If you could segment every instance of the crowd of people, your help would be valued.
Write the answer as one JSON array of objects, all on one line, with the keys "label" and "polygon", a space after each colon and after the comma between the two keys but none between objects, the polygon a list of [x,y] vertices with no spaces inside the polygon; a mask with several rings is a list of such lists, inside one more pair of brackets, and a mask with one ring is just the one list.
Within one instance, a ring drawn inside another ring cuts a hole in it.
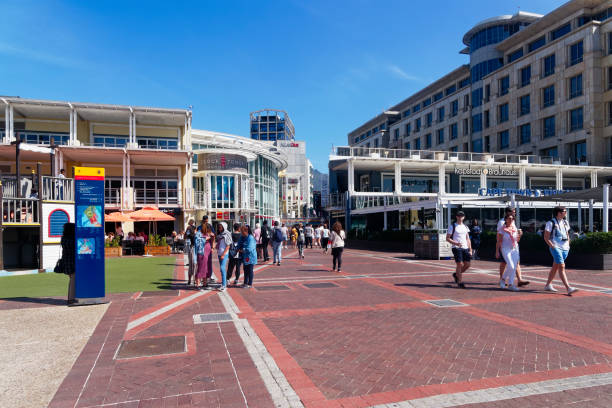
[{"label": "crowd of people", "polygon": [[[249,288],[253,286],[253,271],[258,262],[266,264],[272,260],[272,264],[280,266],[282,261],[282,251],[290,246],[298,251],[298,256],[304,260],[304,248],[320,248],[325,254],[331,248],[333,271],[341,272],[344,243],[346,235],[339,221],[333,224],[330,231],[326,224],[316,225],[298,223],[290,227],[276,220],[271,228],[265,219],[262,224],[256,223],[253,230],[249,225],[236,223],[232,225],[231,232],[226,222],[219,222],[214,230],[207,216],[203,216],[200,226],[196,226],[194,219],[190,220],[184,233],[185,249],[188,260],[188,285],[192,285],[201,290],[211,289],[213,283],[217,283],[213,273],[213,252],[216,251],[221,279],[219,290],[224,291],[231,283],[232,276],[234,278],[233,285]],[[243,285],[239,284],[241,266],[244,272]],[[270,245],[272,250],[272,259],[269,252]]]},{"label": "crowd of people", "polygon": [[[500,219],[497,225],[497,234],[495,256],[500,262],[499,273],[500,277],[499,284],[500,288],[519,292],[519,287],[529,285],[529,281],[523,280],[520,267],[520,254],[519,245],[523,232],[515,223],[516,211],[515,207],[506,207],[504,218]],[[571,229],[566,218],[567,211],[565,207],[558,206],[553,209],[553,218],[545,224],[543,238],[553,259],[553,264],[544,287],[544,291],[557,292],[557,290],[552,284],[553,278],[558,274],[567,291],[568,295],[575,293],[578,289],[570,286],[565,270],[565,261],[569,253],[571,236]],[[456,267],[453,277],[456,284],[461,288],[466,288],[462,275],[471,267],[471,260],[477,252],[475,244],[479,246],[481,230],[476,219],[473,221],[471,230],[464,224],[465,216],[464,211],[457,211],[456,216],[456,221],[451,224],[447,231],[446,240],[451,244]]]}]

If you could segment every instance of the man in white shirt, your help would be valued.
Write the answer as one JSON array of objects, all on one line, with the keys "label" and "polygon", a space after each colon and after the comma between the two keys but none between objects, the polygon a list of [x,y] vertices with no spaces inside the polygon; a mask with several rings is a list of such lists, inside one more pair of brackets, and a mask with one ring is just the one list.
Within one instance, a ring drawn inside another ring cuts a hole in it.
[{"label": "man in white shirt", "polygon": [[[503,236],[503,230],[505,222],[505,216],[512,215],[515,220],[516,218],[516,208],[509,206],[505,208],[505,212],[504,217],[499,220],[497,224],[497,236],[499,239],[502,234]],[[520,257],[519,262],[516,267],[516,275],[519,287],[524,286],[529,284],[530,282],[522,279],[520,264]],[[501,253],[499,255],[500,265],[499,270],[500,276],[501,280],[507,265]],[[512,224],[516,227],[514,220]]]},{"label": "man in white shirt", "polygon": [[453,277],[459,288],[466,288],[462,280],[462,275],[470,266],[472,249],[469,234],[469,228],[462,223],[466,214],[462,211],[458,211],[456,214],[456,222],[449,225],[446,237],[446,241],[452,244],[452,250],[456,264],[456,272],[453,273]]},{"label": "man in white shirt", "polygon": [[565,271],[565,261],[568,255],[570,248],[570,228],[566,218],[567,211],[565,207],[558,206],[553,209],[554,218],[545,225],[544,239],[549,248],[550,252],[553,257],[553,265],[549,273],[548,279],[545,287],[545,291],[558,292],[552,285],[552,281],[558,271],[561,279],[567,290],[568,296],[579,290],[569,285]]}]

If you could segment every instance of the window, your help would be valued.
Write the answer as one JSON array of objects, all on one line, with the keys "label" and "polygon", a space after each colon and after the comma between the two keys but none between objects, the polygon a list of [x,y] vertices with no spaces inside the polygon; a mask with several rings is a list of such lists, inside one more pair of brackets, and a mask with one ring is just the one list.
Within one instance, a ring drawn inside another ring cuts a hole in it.
[{"label": "window", "polygon": [[542,105],[544,108],[547,107],[554,105],[555,101],[555,97],[554,84],[542,89]]},{"label": "window", "polygon": [[469,128],[468,119],[466,118],[464,119],[463,120],[463,135],[467,135],[469,132]]},{"label": "window", "polygon": [[503,58],[495,58],[493,59],[487,60],[474,65],[471,69],[471,83],[473,84],[480,80],[487,75],[503,66]]},{"label": "window", "polygon": [[579,63],[583,61],[583,42],[581,41],[577,43],[570,46],[570,54],[569,52],[570,58],[569,65],[571,66]]},{"label": "window", "polygon": [[504,130],[506,131],[499,132],[498,136],[499,138],[499,147],[500,149],[504,149],[509,147],[509,132],[508,130]]},{"label": "window", "polygon": [[443,144],[444,142],[444,129],[442,128],[437,130],[437,143],[439,144]]},{"label": "window", "polygon": [[467,111],[469,107],[469,94],[465,94],[467,95],[464,95],[464,111]]},{"label": "window", "polygon": [[441,92],[437,92],[439,93],[434,94],[433,99],[434,102],[439,100],[442,99],[443,95],[443,93]]},{"label": "window", "polygon": [[546,149],[542,149],[540,152],[540,156],[543,157],[558,158],[558,149],[555,145],[555,147],[548,148]]},{"label": "window", "polygon": [[375,139],[374,140],[374,146],[375,148],[379,147],[379,139],[377,138]]},{"label": "window", "polygon": [[451,117],[453,117],[457,115],[458,113],[458,100],[454,100],[453,102],[452,100],[450,107],[451,105]]},{"label": "window", "polygon": [[372,131],[370,130],[369,129],[366,133],[366,137],[370,137],[372,135]]},{"label": "window", "polygon": [[425,137],[425,148],[427,149],[431,148],[432,144],[432,136],[431,134],[427,134]]},{"label": "window", "polygon": [[394,139],[395,141],[399,140],[399,128],[396,128],[394,131]]},{"label": "window", "polygon": [[360,139],[358,138],[360,137],[355,137],[354,142],[354,143],[358,143]]},{"label": "window", "polygon": [[554,74],[555,66],[555,54],[552,54],[552,55],[545,57],[543,63],[543,77],[546,77],[551,75]]},{"label": "window", "polygon": [[612,102],[609,102],[607,103],[608,107],[608,125],[612,125]]},{"label": "window", "polygon": [[433,114],[431,112],[426,114],[426,125],[424,125],[428,128],[431,127],[433,120]]},{"label": "window", "polygon": [[437,121],[440,122],[444,121],[445,112],[445,108],[443,107],[439,107],[437,111]]},{"label": "window", "polygon": [[374,127],[372,130],[372,134],[376,134],[378,131],[378,127]]},{"label": "window", "polygon": [[421,118],[417,118],[415,122],[415,131],[420,131],[421,127]]},{"label": "window", "polygon": [[483,92],[483,88],[479,88],[472,91],[472,107],[477,107],[482,105]]},{"label": "window", "polygon": [[451,140],[456,139],[458,136],[458,127],[457,123],[454,123],[449,126],[449,136]]},{"label": "window", "polygon": [[523,87],[530,84],[531,72],[531,67],[530,65],[525,67],[520,70],[520,86]]},{"label": "window", "polygon": [[453,152],[458,152],[458,146],[454,146],[450,148],[450,151]]},{"label": "window", "polygon": [[421,148],[421,142],[420,138],[416,138],[414,142],[415,142],[415,148],[416,150],[420,150]]},{"label": "window", "polygon": [[607,68],[607,72],[608,76],[607,79],[607,88],[608,90],[612,89],[612,66],[611,66]]},{"label": "window", "polygon": [[509,91],[509,76],[505,76],[499,80],[499,96],[507,94]]},{"label": "window", "polygon": [[553,41],[570,32],[571,30],[571,25],[568,21],[568,23],[554,30],[550,33],[551,37],[551,41]]},{"label": "window", "polygon": [[409,123],[405,125],[405,128],[406,136],[409,136],[411,133],[411,124]]},{"label": "window", "polygon": [[519,116],[525,115],[530,113],[530,95],[525,95],[519,98]]},{"label": "window", "polygon": [[608,32],[607,35],[607,36],[608,54],[612,54],[612,32]]},{"label": "window", "polygon": [[507,62],[510,63],[522,57],[523,55],[523,49],[521,48],[511,53],[507,56]]},{"label": "window", "polygon": [[402,115],[403,118],[408,117],[410,114],[410,109],[409,109],[405,111],[404,111]]},{"label": "window", "polygon": [[556,136],[555,135],[555,119],[554,115],[549,117],[543,119],[543,129],[542,136],[544,139],[552,137]]},{"label": "window", "polygon": [[490,136],[485,136],[484,139],[484,151],[486,152],[490,152]]},{"label": "window", "polygon": [[428,106],[431,105],[431,98],[428,98],[422,102],[423,109],[424,108]]},{"label": "window", "polygon": [[171,149],[178,149],[178,143],[177,139],[164,138],[142,137],[138,137],[137,141],[139,148],[156,149],[164,149],[162,150]]},{"label": "window", "polygon": [[502,41],[512,35],[519,31],[520,27],[526,25],[525,23],[512,23],[510,24],[500,24],[488,27],[481,30],[472,35],[469,40],[469,49],[471,53],[480,48],[491,44],[495,44]]},{"label": "window", "polygon": [[380,129],[383,130],[387,129],[386,128],[386,123],[384,123],[380,125]]},{"label": "window", "polygon": [[485,102],[488,102],[490,99],[490,84],[486,84],[488,85],[485,85],[485,93],[484,98]]},{"label": "window", "polygon": [[481,153],[482,153],[483,149],[483,146],[482,139],[479,139],[472,141],[472,152]]},{"label": "window", "polygon": [[483,114],[479,113],[477,114],[472,116],[471,120],[472,124],[472,133],[482,132],[482,115]]},{"label": "window", "polygon": [[420,109],[420,104],[416,104],[418,105],[413,106],[412,111],[414,113],[419,111]]},{"label": "window", "polygon": [[447,96],[455,92],[456,90],[456,85],[452,85],[445,89],[445,95]]},{"label": "window", "polygon": [[489,110],[485,110],[487,111],[484,111],[484,126],[485,128],[489,128],[490,126],[490,117]]},{"label": "window", "polygon": [[519,127],[519,144],[525,144],[530,142],[531,136],[531,128],[530,124],[524,124]]},{"label": "window", "polygon": [[531,52],[545,45],[545,36],[543,36],[535,40],[528,45],[528,51]]},{"label": "window", "polygon": [[[55,145],[64,145],[68,144],[69,139],[69,135],[64,133],[55,133],[35,131],[16,131],[16,136],[17,140],[21,140],[26,143],[30,144],[47,145],[51,145],[51,140],[52,138]],[[124,138],[120,137],[116,137],[121,140],[125,139],[127,142],[127,137]],[[118,146],[109,146],[112,147],[121,147],[125,146],[125,144]],[[112,135],[110,138],[115,139]]]},{"label": "window", "polygon": [[411,144],[410,142],[406,142],[404,146],[406,150],[410,150],[411,148]]},{"label": "window", "polygon": [[582,107],[569,111],[570,131],[574,131],[579,130],[583,128],[583,109]]},{"label": "window", "polygon": [[61,209],[56,209],[51,212],[48,217],[49,226],[48,233],[48,237],[62,237],[64,224],[69,222],[69,216],[67,212]]},{"label": "window", "polygon": [[582,95],[582,74],[579,74],[569,79],[569,99],[571,99]]},{"label": "window", "polygon": [[574,159],[576,163],[585,162],[587,159],[586,145],[586,141],[582,142],[580,142],[575,144],[573,147],[573,152]]},{"label": "window", "polygon": [[469,77],[462,79],[459,83],[459,89],[463,88],[469,85],[470,83],[470,77]]}]

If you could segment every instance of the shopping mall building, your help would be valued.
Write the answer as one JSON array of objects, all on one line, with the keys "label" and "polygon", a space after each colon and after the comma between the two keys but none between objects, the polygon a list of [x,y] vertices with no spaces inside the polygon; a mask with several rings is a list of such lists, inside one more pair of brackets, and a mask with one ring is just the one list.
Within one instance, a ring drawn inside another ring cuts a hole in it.
[{"label": "shopping mall building", "polygon": [[[253,222],[265,219],[279,218],[279,188],[278,173],[287,167],[287,158],[272,145],[238,136],[191,129],[192,112],[188,110],[28,99],[16,97],[2,97],[1,119],[0,168],[2,218],[0,227],[2,248],[0,270],[11,268],[52,268],[59,257],[63,223],[74,221],[74,199],[73,166],[100,167],[105,168],[105,213],[117,211],[128,212],[151,205],[175,217],[175,221],[159,222],[157,231],[166,234],[184,229],[188,218],[200,219],[206,213],[213,220]],[[123,224],[125,231],[148,231],[149,224],[136,222]],[[60,176],[60,169],[65,169],[65,177]]]}]

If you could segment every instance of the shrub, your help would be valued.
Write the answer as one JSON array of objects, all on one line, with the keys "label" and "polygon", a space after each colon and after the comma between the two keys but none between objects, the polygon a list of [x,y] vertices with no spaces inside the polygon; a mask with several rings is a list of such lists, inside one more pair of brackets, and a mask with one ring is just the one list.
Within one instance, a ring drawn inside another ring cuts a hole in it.
[{"label": "shrub", "polygon": [[584,238],[575,239],[570,242],[572,251],[579,253],[586,253],[607,254],[612,253],[612,232],[594,232],[592,233],[587,233]]},{"label": "shrub", "polygon": [[150,234],[148,240],[148,245],[151,246],[167,246],[167,243],[165,237],[155,234]]},{"label": "shrub", "polygon": [[120,245],[120,239],[117,235],[117,237],[110,239],[105,240],[105,247],[119,247]]}]

